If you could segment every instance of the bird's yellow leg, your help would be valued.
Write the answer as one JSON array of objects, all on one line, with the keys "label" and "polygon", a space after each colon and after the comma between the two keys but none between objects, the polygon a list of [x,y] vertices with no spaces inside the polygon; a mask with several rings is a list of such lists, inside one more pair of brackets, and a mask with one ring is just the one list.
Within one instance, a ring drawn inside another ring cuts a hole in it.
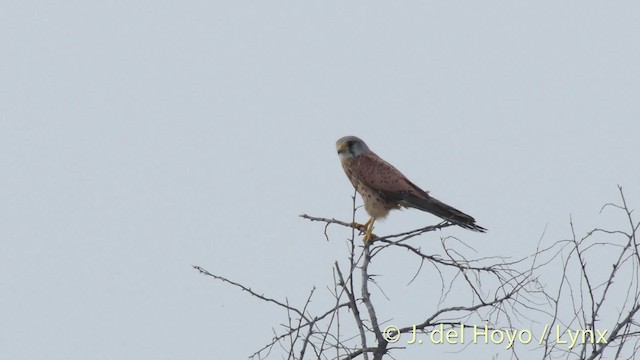
[{"label": "bird's yellow leg", "polygon": [[370,240],[376,236],[372,233],[374,222],[375,224],[375,220],[372,216],[366,224],[367,226],[367,230],[364,237],[363,236],[363,241],[365,244]]},{"label": "bird's yellow leg", "polygon": [[363,224],[361,224],[354,222],[350,225],[360,231],[361,234],[366,232],[367,231],[369,226],[373,220],[373,218],[369,218],[369,220]]}]

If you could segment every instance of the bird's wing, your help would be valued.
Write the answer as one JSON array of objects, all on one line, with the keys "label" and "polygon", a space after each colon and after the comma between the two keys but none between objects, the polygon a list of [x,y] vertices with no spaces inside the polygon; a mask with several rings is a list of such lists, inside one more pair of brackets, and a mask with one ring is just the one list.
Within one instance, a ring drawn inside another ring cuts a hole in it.
[{"label": "bird's wing", "polygon": [[473,217],[446,204],[432,197],[426,192],[407,179],[401,172],[372,152],[351,159],[345,168],[349,175],[378,193],[383,198],[390,201],[394,201],[403,206],[416,208],[430,213],[460,226],[474,231],[485,232],[486,229],[476,224]]},{"label": "bird's wing", "polygon": [[426,191],[421,189],[406,178],[401,172],[372,152],[368,152],[357,157],[350,159],[349,163],[345,165],[345,170],[350,173],[349,175],[368,187],[376,191],[384,198],[388,200],[397,201],[405,200],[409,197],[421,198],[425,199],[429,197]]}]

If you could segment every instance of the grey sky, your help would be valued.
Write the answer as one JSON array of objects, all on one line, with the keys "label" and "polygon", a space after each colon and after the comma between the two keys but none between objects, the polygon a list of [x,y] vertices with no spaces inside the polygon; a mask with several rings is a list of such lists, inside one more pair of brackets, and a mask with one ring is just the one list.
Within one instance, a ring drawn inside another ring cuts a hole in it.
[{"label": "grey sky", "polygon": [[[0,289],[0,351],[6,359],[189,359],[244,358],[271,338],[272,328],[285,321],[285,314],[228,287],[198,275],[190,265],[200,265],[275,297],[301,303],[315,284],[319,289],[318,308],[335,260],[345,258],[345,231],[330,228],[331,242],[325,242],[321,225],[298,219],[300,213],[350,219],[352,187],[343,174],[333,145],[344,134],[362,137],[372,149],[436,197],[473,215],[490,233],[482,235],[449,228],[444,235],[458,235],[487,255],[521,256],[531,252],[546,226],[548,242],[569,236],[569,214],[581,233],[595,226],[617,225],[615,217],[597,214],[604,203],[618,200],[616,184],[623,185],[630,205],[640,207],[638,140],[640,129],[640,5],[636,2],[405,2],[359,1],[353,2],[135,1],[34,1],[5,2],[0,13],[0,200]],[[416,211],[394,212],[375,231],[391,234],[437,222],[437,218]],[[404,286],[417,269],[413,263],[397,278],[382,278],[383,287],[395,289],[393,301],[417,290]],[[406,265],[391,258],[388,264],[376,263],[377,274]],[[406,314],[388,313],[385,317],[406,318]]]}]

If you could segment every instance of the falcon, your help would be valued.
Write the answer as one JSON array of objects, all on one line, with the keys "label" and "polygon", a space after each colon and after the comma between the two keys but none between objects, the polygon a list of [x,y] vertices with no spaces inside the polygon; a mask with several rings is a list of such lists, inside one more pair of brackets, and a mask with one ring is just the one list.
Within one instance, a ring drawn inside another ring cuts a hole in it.
[{"label": "falcon", "polygon": [[365,209],[371,218],[362,227],[366,229],[363,241],[368,242],[372,236],[373,226],[376,220],[387,216],[390,210],[402,208],[414,208],[431,213],[449,222],[469,230],[485,233],[488,230],[476,224],[473,217],[454,208],[436,199],[406,178],[400,171],[371,151],[364,141],[354,136],[345,136],[336,141],[337,151],[345,173],[363,200]]}]

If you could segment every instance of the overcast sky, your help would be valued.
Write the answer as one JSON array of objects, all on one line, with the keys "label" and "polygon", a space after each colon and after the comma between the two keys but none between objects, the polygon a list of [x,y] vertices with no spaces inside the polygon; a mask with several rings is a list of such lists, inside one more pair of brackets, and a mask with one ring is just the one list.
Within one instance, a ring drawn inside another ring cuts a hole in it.
[{"label": "overcast sky", "polygon": [[[60,1],[5,1],[0,7],[0,294],[0,352],[5,359],[201,359],[244,358],[272,339],[272,329],[286,321],[286,314],[239,291],[198,274],[190,265],[199,265],[276,298],[301,304],[315,284],[318,310],[329,300],[333,262],[345,260],[346,231],[330,227],[331,242],[325,241],[322,225],[297,218],[300,213],[350,220],[352,187],[343,174],[335,149],[336,138],[354,134],[434,196],[474,216],[490,233],[478,234],[452,227],[418,241],[439,241],[439,235],[456,235],[481,251],[478,255],[522,256],[533,252],[541,234],[548,243],[570,236],[569,215],[580,234],[596,226],[620,226],[615,217],[598,214],[603,203],[619,201],[616,185],[623,185],[629,204],[640,207],[640,168],[638,164],[640,121],[640,3],[631,1],[441,2],[339,1]],[[390,304],[403,297],[417,266],[390,259],[374,263],[384,289],[393,289],[390,301],[374,291],[374,301]],[[412,210],[394,213],[376,226],[376,232],[385,235],[439,222],[431,215]],[[386,267],[402,273],[398,281],[384,277]],[[378,315],[385,319],[407,316],[389,311]]]}]

